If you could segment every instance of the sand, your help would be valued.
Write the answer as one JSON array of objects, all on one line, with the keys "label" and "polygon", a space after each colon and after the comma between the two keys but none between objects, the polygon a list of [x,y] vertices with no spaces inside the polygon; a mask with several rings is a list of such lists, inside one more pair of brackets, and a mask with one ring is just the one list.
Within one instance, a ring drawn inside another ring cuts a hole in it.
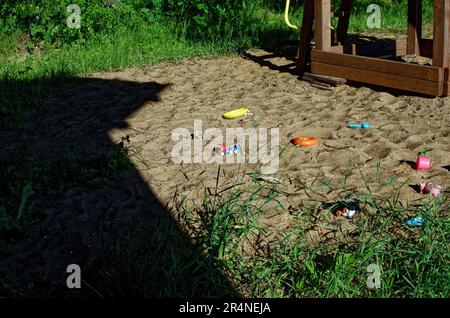
[{"label": "sand", "polygon": [[[153,190],[164,203],[176,192],[194,198],[200,198],[204,187],[214,187],[218,164],[186,164],[182,166],[172,163],[171,153],[174,143],[170,138],[172,129],[183,127],[193,131],[194,120],[202,120],[205,129],[215,127],[223,129],[236,127],[279,128],[281,148],[285,150],[280,159],[280,167],[276,176],[286,181],[285,192],[296,193],[291,197],[299,203],[307,199],[304,192],[297,190],[295,179],[309,184],[317,179],[328,182],[335,186],[327,197],[334,200],[346,181],[348,188],[365,189],[365,183],[375,187],[377,164],[381,165],[381,178],[396,177],[398,185],[404,182],[413,186],[425,180],[432,180],[445,187],[449,187],[450,175],[448,169],[450,162],[450,115],[448,98],[433,98],[405,95],[401,92],[344,85],[328,90],[312,87],[309,83],[301,81],[289,73],[263,67],[251,60],[237,57],[222,57],[214,60],[193,59],[177,64],[167,64],[115,73],[92,75],[109,79],[118,78],[129,81],[153,81],[171,86],[161,92],[159,102],[146,104],[126,120],[130,129],[111,129],[108,134],[112,140],[117,141],[124,135],[130,135],[132,143],[140,149],[140,157],[149,163],[141,172],[144,179],[154,186]],[[428,171],[415,171],[411,166],[420,151],[427,147],[434,149],[429,155],[432,159],[433,167]],[[318,146],[305,150],[290,145],[290,140],[299,135],[315,136],[320,141]],[[254,116],[241,119],[226,120],[221,117],[223,113],[244,106],[248,107]],[[407,205],[423,197],[410,187],[403,187],[400,198]],[[354,130],[346,128],[346,122],[369,122],[373,128],[366,130]],[[233,176],[240,169],[237,165],[222,165],[225,178]],[[240,173],[259,172],[259,165],[243,164]],[[268,60],[278,66],[287,65],[291,62],[282,58]],[[268,53],[262,51],[255,51],[251,55],[260,56]],[[142,167],[142,163],[134,158],[135,165]]]}]

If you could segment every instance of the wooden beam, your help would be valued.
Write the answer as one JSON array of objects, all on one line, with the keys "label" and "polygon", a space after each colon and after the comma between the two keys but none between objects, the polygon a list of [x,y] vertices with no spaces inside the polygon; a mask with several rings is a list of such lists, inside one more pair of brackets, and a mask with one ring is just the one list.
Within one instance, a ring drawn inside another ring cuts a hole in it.
[{"label": "wooden beam", "polygon": [[304,9],[302,26],[300,34],[300,40],[297,57],[297,74],[301,76],[305,73],[307,69],[307,65],[310,58],[310,44],[312,37],[312,33],[314,21],[314,0],[304,0]]},{"label": "wooden beam", "polygon": [[413,54],[420,55],[420,48],[422,37],[422,0],[408,0],[408,35],[407,50],[407,54]]},{"label": "wooden beam", "polygon": [[342,78],[339,78],[321,75],[308,73],[304,73],[302,79],[311,83],[325,83],[332,86],[337,86],[342,85],[346,83],[346,80]]},{"label": "wooden beam", "polygon": [[356,68],[329,64],[316,62],[312,61],[312,72],[318,74],[330,76],[341,77],[350,80],[398,89],[435,96],[442,96],[443,92],[443,82],[437,82],[389,74],[375,71],[367,71],[369,70],[362,71]]},{"label": "wooden beam", "polygon": [[443,96],[450,96],[450,82],[446,81],[444,81],[444,89]]},{"label": "wooden beam", "polygon": [[344,46],[340,45],[334,45],[336,46],[332,46],[330,50],[330,52],[343,54],[344,52]]},{"label": "wooden beam", "polygon": [[325,51],[329,51],[331,47],[331,0],[314,0],[315,12],[316,31],[315,38],[315,45],[316,49]]},{"label": "wooden beam", "polygon": [[435,66],[447,68],[449,64],[448,58],[449,48],[449,34],[450,6],[450,0],[434,0],[434,21],[433,48],[433,65]]},{"label": "wooden beam", "polygon": [[353,0],[342,0],[341,8],[339,18],[336,35],[336,44],[340,44],[344,45],[346,41],[348,31],[351,12],[352,8]]},{"label": "wooden beam", "polygon": [[398,39],[396,40],[395,41],[395,52],[394,56],[398,57],[399,56],[403,56],[407,54],[407,39]]},{"label": "wooden beam", "polygon": [[[428,66],[424,65],[416,65],[399,62],[367,57],[354,56],[329,52],[325,52],[317,50],[313,50],[312,55],[312,61],[314,62],[327,64],[346,67],[356,69],[363,73],[367,71],[372,71],[384,74],[390,74],[405,77],[430,81],[441,82],[444,80],[443,69],[439,67]],[[341,75],[335,75],[338,77],[346,77]],[[382,77],[377,79],[382,81]]]}]

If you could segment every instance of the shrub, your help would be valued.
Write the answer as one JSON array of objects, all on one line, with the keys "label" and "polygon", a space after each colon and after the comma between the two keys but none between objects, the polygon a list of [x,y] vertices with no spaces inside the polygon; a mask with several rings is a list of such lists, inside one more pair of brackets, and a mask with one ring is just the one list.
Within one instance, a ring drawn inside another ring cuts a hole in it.
[{"label": "shrub", "polygon": [[191,38],[202,39],[209,39],[212,37],[225,37],[229,38],[237,36],[241,32],[245,31],[245,19],[246,9],[252,4],[258,1],[244,0],[181,0],[177,1],[167,0],[154,0],[155,9],[163,14],[184,24],[186,35]]},{"label": "shrub", "polygon": [[[145,23],[144,17],[148,17],[148,10],[145,10],[146,1],[96,0],[62,0],[58,1],[46,0],[30,0],[18,2],[14,0],[5,0],[0,9],[0,27],[3,32],[10,32],[19,29],[27,34],[35,41],[42,41],[47,44],[62,43],[69,43],[76,40],[93,38],[98,33],[111,33],[119,26],[123,26],[132,27],[139,23]],[[77,4],[80,8],[81,12],[80,19],[80,28],[70,28],[67,23],[67,19],[74,13],[68,12],[68,6],[73,3]],[[136,3],[142,6],[141,9],[137,7]]]}]

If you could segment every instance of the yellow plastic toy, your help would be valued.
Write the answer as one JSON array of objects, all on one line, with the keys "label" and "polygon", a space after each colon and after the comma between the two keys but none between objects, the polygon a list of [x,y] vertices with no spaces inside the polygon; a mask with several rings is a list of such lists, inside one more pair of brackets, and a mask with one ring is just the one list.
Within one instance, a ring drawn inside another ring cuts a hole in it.
[{"label": "yellow plastic toy", "polygon": [[249,114],[249,109],[247,108],[240,108],[231,111],[224,114],[223,113],[223,118],[228,119],[233,119],[241,117],[246,115]]}]

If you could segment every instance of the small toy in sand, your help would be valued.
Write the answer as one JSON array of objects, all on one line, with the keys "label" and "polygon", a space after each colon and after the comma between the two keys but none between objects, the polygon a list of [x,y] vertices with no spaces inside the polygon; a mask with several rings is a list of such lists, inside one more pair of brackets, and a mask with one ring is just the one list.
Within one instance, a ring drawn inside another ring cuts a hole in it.
[{"label": "small toy in sand", "polygon": [[409,226],[423,226],[424,222],[424,221],[423,217],[419,215],[419,216],[413,219],[406,221],[405,224]]},{"label": "small toy in sand", "polygon": [[343,202],[339,203],[335,210],[335,215],[338,217],[342,217],[351,218],[360,210],[360,206],[358,202],[354,202],[348,203]]},{"label": "small toy in sand", "polygon": [[434,184],[433,182],[429,181],[430,182],[421,183],[420,186],[420,192],[423,194],[432,194],[433,197],[437,197],[441,195],[442,193],[442,186]]},{"label": "small toy in sand", "polygon": [[430,158],[425,156],[425,154],[433,150],[428,148],[418,154],[418,157],[416,161],[416,170],[429,170],[431,167],[431,160]]},{"label": "small toy in sand", "polygon": [[347,128],[356,129],[368,129],[370,128],[370,124],[368,123],[362,123],[360,124],[349,124],[348,123]]},{"label": "small toy in sand", "polygon": [[223,143],[220,147],[216,147],[215,150],[222,156],[234,154],[236,154],[240,152],[240,147],[237,145],[235,145],[227,149],[226,145],[224,144]]},{"label": "small toy in sand", "polygon": [[220,147],[220,152],[221,156],[224,156],[226,154],[227,150],[225,143],[224,145],[223,143]]},{"label": "small toy in sand", "polygon": [[223,113],[223,118],[228,119],[232,119],[239,118],[239,117],[251,115],[251,114],[248,108],[244,107],[242,108],[236,109],[231,111],[224,114]]},{"label": "small toy in sand", "polygon": [[300,136],[291,141],[294,145],[298,145],[303,148],[311,147],[316,145],[318,144],[318,140],[316,138],[307,136],[308,137],[304,137]]}]

